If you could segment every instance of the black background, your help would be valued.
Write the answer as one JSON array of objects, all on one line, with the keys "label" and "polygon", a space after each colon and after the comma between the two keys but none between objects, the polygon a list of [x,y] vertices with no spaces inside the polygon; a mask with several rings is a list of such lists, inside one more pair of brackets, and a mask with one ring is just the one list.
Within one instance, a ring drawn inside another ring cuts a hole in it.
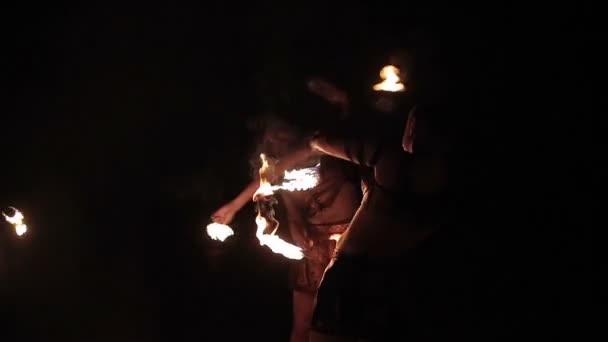
[{"label": "black background", "polygon": [[286,282],[286,261],[255,245],[250,208],[241,211],[233,226],[242,233],[222,244],[208,240],[202,230],[211,212],[234,194],[249,180],[249,159],[256,143],[247,123],[266,109],[268,99],[278,90],[271,76],[303,61],[331,60],[340,72],[353,80],[372,80],[392,49],[420,28],[436,31],[443,39],[450,83],[467,88],[472,115],[465,116],[477,143],[475,165],[487,171],[484,185],[472,193],[480,198],[473,245],[484,246],[474,258],[493,281],[480,282],[496,301],[484,307],[480,324],[497,337],[531,329],[545,337],[588,331],[578,328],[591,297],[589,281],[591,251],[588,226],[594,205],[584,204],[596,179],[591,173],[579,176],[594,161],[593,76],[598,74],[596,50],[604,38],[594,9],[583,4],[533,8],[508,5],[445,8],[431,2],[371,5],[312,2],[290,4],[211,2],[203,4],[111,4],[104,2],[71,5],[22,3],[3,7],[1,24],[3,105],[0,126],[0,206],[15,206],[25,213],[30,232],[18,239],[7,223],[0,224],[1,330],[8,340],[61,341],[128,341],[237,340],[243,336],[281,341],[288,339],[291,317],[290,295]]}]

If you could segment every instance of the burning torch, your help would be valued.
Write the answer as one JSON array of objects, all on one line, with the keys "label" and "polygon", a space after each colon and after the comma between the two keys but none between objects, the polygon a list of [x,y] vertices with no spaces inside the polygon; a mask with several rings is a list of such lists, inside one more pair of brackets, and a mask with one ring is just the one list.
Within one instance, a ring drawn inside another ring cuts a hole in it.
[{"label": "burning torch", "polygon": [[[288,258],[298,260],[304,257],[303,250],[300,248],[283,240],[276,234],[280,223],[276,220],[274,207],[278,202],[273,192],[280,190],[289,191],[302,191],[315,187],[318,182],[318,165],[308,168],[289,170],[284,172],[282,183],[275,185],[271,183],[275,178],[276,162],[267,158],[265,154],[261,154],[262,165],[259,170],[260,182],[259,186],[252,198],[256,205],[257,214],[255,220],[257,228],[256,235],[261,245],[267,246],[275,253],[280,254]],[[234,234],[232,229],[229,226],[217,223],[212,223],[207,226],[207,234],[213,239],[221,241]]]},{"label": "burning torch", "polygon": [[401,81],[400,74],[401,74],[400,70],[396,67],[392,65],[387,65],[382,68],[379,74],[382,80],[382,82],[374,85],[373,88],[375,91],[396,92],[402,92],[406,90],[405,85]]},{"label": "burning torch", "polygon": [[17,235],[20,236],[24,235],[27,231],[27,226],[24,222],[24,215],[17,209],[13,207],[9,207],[13,212],[13,213],[12,217],[3,212],[2,213],[5,218],[6,221],[13,225],[14,228]]}]

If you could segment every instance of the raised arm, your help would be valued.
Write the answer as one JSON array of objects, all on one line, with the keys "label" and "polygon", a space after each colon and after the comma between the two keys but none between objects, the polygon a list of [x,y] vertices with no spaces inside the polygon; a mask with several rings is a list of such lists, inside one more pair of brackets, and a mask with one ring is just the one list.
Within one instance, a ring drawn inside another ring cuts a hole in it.
[{"label": "raised arm", "polygon": [[404,164],[409,162],[411,155],[405,152],[398,143],[392,144],[371,136],[365,137],[359,136],[355,138],[348,138],[337,135],[330,136],[321,134],[311,140],[311,147],[316,151],[349,161],[362,166],[373,168],[376,180],[379,184],[387,187],[398,186],[402,181],[403,177],[399,172]]},{"label": "raised arm", "polygon": [[349,161],[362,166],[373,167],[377,161],[381,148],[381,144],[374,139],[363,140],[361,139],[351,139],[334,135],[330,136],[321,133],[311,140],[310,145],[313,150],[338,158]]}]

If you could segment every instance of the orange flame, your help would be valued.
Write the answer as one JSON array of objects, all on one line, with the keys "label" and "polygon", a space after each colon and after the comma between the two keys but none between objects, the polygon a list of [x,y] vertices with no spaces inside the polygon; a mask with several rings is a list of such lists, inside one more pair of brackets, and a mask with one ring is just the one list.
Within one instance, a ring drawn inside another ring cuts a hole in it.
[{"label": "orange flame", "polygon": [[259,171],[260,179],[260,185],[253,197],[255,202],[258,196],[269,196],[273,195],[275,191],[281,190],[292,191],[301,191],[310,189],[314,187],[318,184],[318,169],[320,165],[318,164],[314,167],[291,170],[286,170],[284,173],[284,180],[282,184],[278,185],[272,185],[269,180],[274,173],[274,167],[269,165],[266,155],[261,153],[262,165]]},{"label": "orange flame", "polygon": [[[283,240],[276,235],[279,225],[277,220],[273,216],[272,208],[264,209],[266,207],[259,202],[273,195],[275,190],[286,190],[290,191],[299,190],[305,190],[315,186],[317,183],[317,179],[314,168],[288,171],[285,172],[285,180],[282,185],[274,186],[269,182],[274,172],[274,165],[270,165],[265,155],[261,154],[262,165],[259,171],[260,179],[260,186],[254,195],[253,200],[258,203],[258,213],[255,220],[257,227],[256,236],[262,245],[268,246],[274,253],[281,254],[287,258],[299,260],[304,257],[302,249]],[[271,223],[275,225],[274,229],[268,234],[264,233]]]},{"label": "orange flame", "polygon": [[399,75],[400,72],[399,69],[392,65],[387,65],[380,70],[380,76],[383,80],[382,82],[377,84],[373,86],[373,89],[377,91],[400,92],[405,91],[405,86],[401,81]]},{"label": "orange flame", "polygon": [[342,236],[342,234],[335,233],[337,234],[332,234],[329,238],[329,240],[333,240],[337,242],[339,242],[339,241]]},{"label": "orange flame", "polygon": [[23,223],[24,217],[24,215],[18,210],[16,208],[10,207],[14,211],[14,215],[13,216],[9,216],[4,213],[5,212],[2,213],[5,218],[5,220],[13,225],[16,233],[19,236],[21,236],[27,232],[27,225]]},{"label": "orange flame", "polygon": [[290,259],[301,260],[304,256],[302,249],[283,240],[279,236],[275,235],[278,229],[278,223],[277,225],[270,234],[264,234],[264,232],[268,226],[269,223],[267,218],[263,217],[259,212],[256,220],[257,230],[256,235],[262,246],[266,245],[275,253],[280,254]]}]

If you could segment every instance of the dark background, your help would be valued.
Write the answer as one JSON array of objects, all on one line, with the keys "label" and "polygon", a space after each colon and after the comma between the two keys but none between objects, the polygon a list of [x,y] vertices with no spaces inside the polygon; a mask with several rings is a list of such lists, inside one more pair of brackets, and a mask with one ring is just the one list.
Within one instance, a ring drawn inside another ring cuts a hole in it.
[{"label": "dark background", "polygon": [[265,111],[280,86],[280,73],[294,66],[331,65],[353,81],[373,79],[391,50],[420,29],[435,32],[444,45],[443,69],[451,71],[442,79],[469,95],[470,113],[463,122],[478,143],[470,162],[486,174],[472,196],[479,196],[473,236],[467,245],[483,246],[472,253],[484,278],[481,298],[492,298],[477,323],[494,336],[506,336],[530,329],[544,337],[584,331],[578,324],[589,310],[591,253],[588,225],[594,205],[583,205],[596,178],[590,173],[578,177],[595,160],[592,89],[602,32],[593,8],[582,4],[537,8],[502,5],[444,8],[431,2],[372,5],[315,3],[282,4],[260,3],[244,5],[235,3],[112,5],[103,1],[76,5],[6,5],[1,14],[3,107],[1,120],[0,207],[14,206],[24,211],[30,232],[18,239],[8,224],[0,223],[1,340],[64,341],[128,341],[237,340],[242,336],[280,341],[288,339],[291,316],[290,295],[286,281],[287,262],[255,244],[250,208],[243,210],[233,225],[241,233],[221,245],[206,238],[203,229],[211,212],[239,191],[250,175],[249,159],[256,146],[250,120]]}]

